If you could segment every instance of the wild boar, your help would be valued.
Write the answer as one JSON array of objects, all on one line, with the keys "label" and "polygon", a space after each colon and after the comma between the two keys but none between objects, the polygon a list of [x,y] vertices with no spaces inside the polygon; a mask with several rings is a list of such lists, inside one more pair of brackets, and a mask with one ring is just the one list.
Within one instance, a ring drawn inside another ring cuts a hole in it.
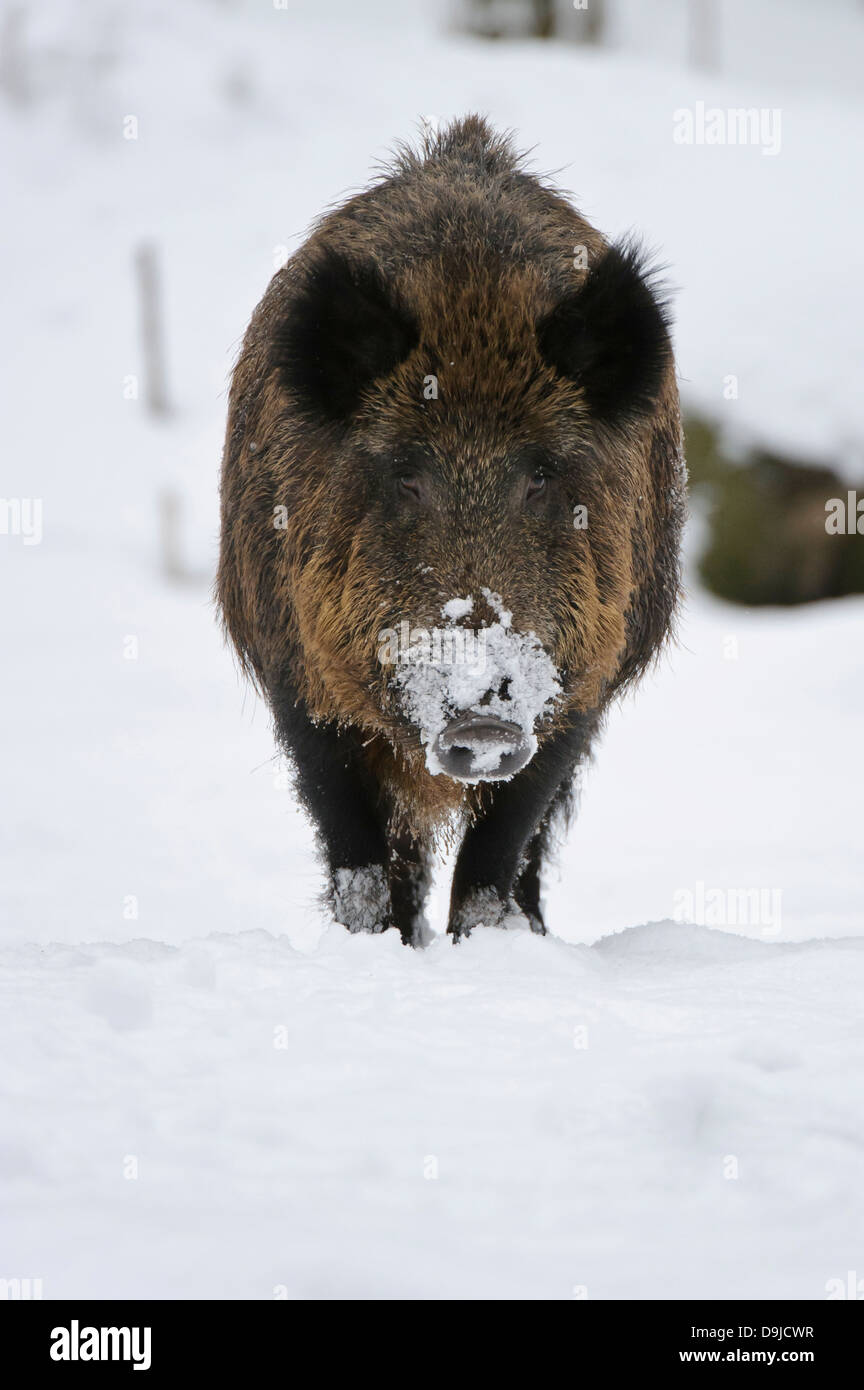
[{"label": "wild boar", "polygon": [[541,875],[555,828],[571,807],[574,778],[613,698],[640,677],[668,636],[679,590],[679,542],[685,504],[685,472],[667,306],[642,252],[631,242],[611,245],[554,189],[530,173],[511,142],[475,115],[427,136],[418,150],[400,147],[385,175],[318,222],[309,238],[273,279],[254,314],[233,375],[222,477],[222,537],[216,596],[241,664],[270,703],[278,742],[293,763],[297,795],[313,820],[328,874],[328,900],[335,918],[352,930],[398,929],[407,944],[424,940],[424,903],[436,848],[458,842],[448,928],[454,936],[519,915],[542,933]]}]

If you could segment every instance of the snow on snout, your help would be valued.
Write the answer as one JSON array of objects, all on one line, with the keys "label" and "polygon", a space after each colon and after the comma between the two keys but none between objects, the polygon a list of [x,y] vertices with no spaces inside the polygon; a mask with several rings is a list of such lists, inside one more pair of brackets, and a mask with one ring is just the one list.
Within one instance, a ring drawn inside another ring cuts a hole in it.
[{"label": "snow on snout", "polygon": [[[561,690],[559,673],[534,632],[519,632],[512,627],[512,613],[505,609],[500,596],[485,588],[481,593],[498,616],[493,624],[472,630],[456,624],[474,610],[472,598],[453,598],[440,609],[444,625],[425,641],[413,642],[401,656],[392,684],[399,690],[404,710],[419,729],[428,769],[434,776],[446,772],[435,752],[436,741],[454,717],[474,710],[518,727],[533,758],[537,745],[535,724],[550,711]],[[505,746],[489,740],[476,756],[470,776],[461,780],[479,780],[495,766]]]}]

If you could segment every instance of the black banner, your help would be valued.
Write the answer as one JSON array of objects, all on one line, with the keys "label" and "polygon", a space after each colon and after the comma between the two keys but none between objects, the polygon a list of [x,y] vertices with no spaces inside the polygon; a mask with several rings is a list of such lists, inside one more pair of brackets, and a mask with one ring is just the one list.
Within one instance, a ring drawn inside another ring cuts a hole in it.
[{"label": "black banner", "polygon": [[[185,1372],[229,1375],[266,1363],[292,1373],[298,1356],[318,1362],[331,1375],[342,1359],[355,1375],[387,1360],[396,1317],[400,1342],[417,1317],[418,1352],[427,1375],[439,1363],[442,1374],[451,1375],[458,1364],[482,1358],[485,1371],[532,1345],[536,1361],[569,1359],[574,1377],[591,1367],[594,1373],[713,1366],[809,1367],[824,1376],[855,1364],[862,1331],[861,1305],[844,1302],[594,1302],[579,1299],[562,1306],[526,1302],[504,1328],[500,1324],[500,1305],[477,1301],[447,1313],[436,1329],[437,1305],[401,1304],[395,1314],[386,1306],[342,1302],[335,1306],[289,1302],[29,1301],[0,1302],[0,1333],[20,1372],[48,1373],[59,1382],[71,1376],[99,1377],[104,1370],[137,1376],[144,1383]],[[464,1341],[469,1326],[472,1337],[483,1338],[466,1357]],[[537,1331],[556,1339],[537,1343]]]}]

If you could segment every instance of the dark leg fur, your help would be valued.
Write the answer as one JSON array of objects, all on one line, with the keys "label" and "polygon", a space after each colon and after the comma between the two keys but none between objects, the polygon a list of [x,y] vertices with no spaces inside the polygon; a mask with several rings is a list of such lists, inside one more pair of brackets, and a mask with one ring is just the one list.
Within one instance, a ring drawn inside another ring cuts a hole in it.
[{"label": "dark leg fur", "polygon": [[330,874],[329,905],[336,917],[352,931],[365,930],[380,931],[394,924],[387,880],[389,852],[378,792],[361,761],[359,739],[349,731],[341,731],[334,725],[315,725],[288,689],[276,695],[271,695],[280,743],[293,762],[297,796],[316,826],[318,842]]},{"label": "dark leg fur", "polygon": [[571,801],[571,788],[569,779],[560,788],[538,830],[529,844],[523,865],[517,876],[513,889],[513,898],[520,911],[529,920],[532,930],[545,935],[546,927],[541,896],[542,884],[542,871],[548,859],[557,823],[565,818]]},{"label": "dark leg fur", "polygon": [[541,877],[545,854],[546,824],[545,821],[529,844],[523,867],[517,878],[513,888],[513,898],[520,911],[528,920],[533,931],[543,934],[546,930],[541,901]]},{"label": "dark leg fur", "polygon": [[316,827],[318,841],[329,872],[328,904],[336,919],[353,931],[380,931],[396,926],[406,944],[418,944],[422,933],[423,909],[429,885],[429,867],[422,845],[411,837],[388,834],[388,813],[378,787],[363,765],[360,742],[350,730],[340,730],[334,725],[315,725],[287,689],[273,700],[279,741],[293,762],[297,795]]},{"label": "dark leg fur", "polygon": [[424,922],[424,908],[431,878],[431,870],[427,854],[421,842],[407,835],[393,836],[390,841],[389,882],[393,923],[398,927],[406,944],[419,945],[422,939]]}]

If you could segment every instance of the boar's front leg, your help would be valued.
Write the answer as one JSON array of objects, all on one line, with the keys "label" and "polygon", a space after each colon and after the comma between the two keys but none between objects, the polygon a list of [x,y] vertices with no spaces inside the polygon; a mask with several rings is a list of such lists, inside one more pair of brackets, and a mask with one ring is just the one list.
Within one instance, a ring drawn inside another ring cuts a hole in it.
[{"label": "boar's front leg", "polygon": [[421,944],[425,919],[423,912],[430,879],[429,857],[422,843],[407,834],[394,834],[389,828],[390,810],[362,755],[362,739],[351,730],[313,722],[288,685],[272,698],[280,742],[294,764],[296,795],[316,827],[318,843],[327,867],[329,880],[327,902],[335,920],[353,931],[379,932],[395,926],[406,944]]},{"label": "boar's front leg", "polygon": [[512,897],[521,914],[527,919],[532,930],[545,935],[546,929],[541,899],[542,873],[547,853],[556,798],[529,844],[512,889]]},{"label": "boar's front leg", "polygon": [[566,806],[576,765],[587,753],[597,720],[590,715],[577,716],[570,728],[542,747],[529,765],[511,780],[490,788],[486,806],[466,833],[454,869],[448,930],[457,940],[477,925],[500,925],[509,914],[522,913],[535,931],[545,932],[540,902],[540,877],[556,814]]},{"label": "boar's front leg", "polygon": [[327,866],[329,878],[328,904],[336,920],[352,931],[380,932],[394,924],[388,877],[389,851],[379,789],[362,760],[360,739],[351,730],[341,730],[334,724],[315,724],[288,690],[272,700],[280,742],[294,764],[296,794],[315,825],[319,846]]},{"label": "boar's front leg", "polygon": [[422,842],[407,833],[391,835],[390,845],[389,878],[393,924],[398,927],[406,944],[423,945],[426,932],[425,905],[431,880],[430,858]]}]

